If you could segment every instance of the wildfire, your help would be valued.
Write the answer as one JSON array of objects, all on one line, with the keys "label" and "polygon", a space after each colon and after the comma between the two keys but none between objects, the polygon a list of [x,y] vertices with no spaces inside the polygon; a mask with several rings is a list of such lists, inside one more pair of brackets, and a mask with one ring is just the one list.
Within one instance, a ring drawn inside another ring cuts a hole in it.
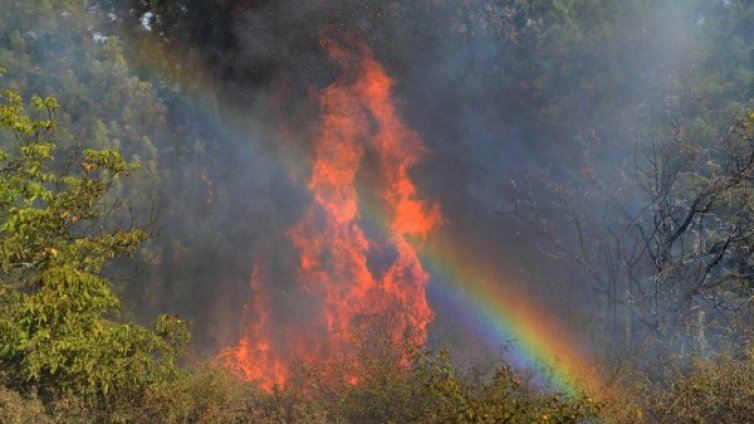
[{"label": "wildfire", "polygon": [[[244,330],[238,346],[232,349],[230,357],[245,378],[258,381],[265,390],[285,383],[295,361],[323,363],[354,352],[354,335],[366,318],[383,317],[389,326],[378,329],[397,345],[424,344],[426,337],[426,328],[432,317],[425,290],[429,278],[410,239],[424,237],[443,220],[438,205],[420,199],[409,173],[425,150],[418,135],[401,123],[391,99],[392,81],[366,45],[356,40],[343,41],[325,37],[320,42],[342,73],[341,77],[322,91],[320,98],[321,115],[315,142],[311,176],[307,184],[314,201],[300,221],[286,233],[299,253],[298,283],[303,294],[317,305],[317,313],[300,326],[276,326],[273,338],[268,311],[271,305],[266,291],[260,282],[258,266],[252,274],[253,303],[244,318]],[[363,207],[359,195],[363,189],[374,193],[383,216],[383,236],[369,236],[363,225]],[[375,159],[376,181],[365,188],[356,182],[368,156]],[[344,376],[349,384],[357,384],[358,376]]]},{"label": "wildfire", "polygon": [[279,386],[284,383],[285,373],[280,359],[274,356],[274,352],[270,351],[271,345],[268,332],[269,328],[269,298],[264,288],[261,284],[259,263],[256,263],[252,271],[250,286],[254,294],[252,306],[245,305],[243,321],[247,324],[244,336],[240,341],[238,346],[230,353],[239,360],[233,364],[244,377],[250,380],[258,381],[263,389],[270,391],[275,385]]}]

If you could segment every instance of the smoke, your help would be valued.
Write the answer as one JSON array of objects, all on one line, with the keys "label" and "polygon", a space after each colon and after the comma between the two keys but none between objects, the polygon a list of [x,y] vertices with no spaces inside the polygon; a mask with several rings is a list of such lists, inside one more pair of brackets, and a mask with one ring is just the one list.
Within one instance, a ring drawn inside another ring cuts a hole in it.
[{"label": "smoke", "polygon": [[[485,261],[507,275],[506,262],[517,263],[508,253],[513,230],[507,227],[496,211],[502,208],[508,179],[519,169],[547,164],[547,157],[560,154],[529,145],[528,138],[537,142],[542,137],[530,137],[520,123],[525,120],[517,100],[505,98],[511,82],[501,78],[502,66],[508,62],[517,42],[513,34],[515,25],[506,8],[485,9],[481,3],[466,7],[442,2],[329,2],[323,3],[264,2],[234,5],[234,13],[215,25],[233,28],[232,43],[223,38],[207,44],[226,108],[248,116],[250,127],[273,135],[251,142],[274,157],[295,155],[298,159],[312,156],[312,125],[319,113],[316,100],[318,92],[338,77],[340,72],[326,57],[319,43],[324,28],[357,34],[365,40],[396,83],[394,91],[399,111],[419,133],[431,153],[412,171],[422,196],[439,201],[448,212],[449,230],[466,243],[470,250],[484,252]],[[272,273],[276,290],[292,281],[290,273]],[[309,170],[306,161],[300,161],[294,180],[305,181]],[[284,235],[280,227],[264,226],[273,234]],[[274,250],[275,261],[291,251]],[[247,244],[257,244],[253,237],[248,237]],[[250,217],[247,225],[254,226],[257,222]],[[439,323],[443,321],[443,311],[438,311]],[[216,48],[222,45],[229,46],[225,52]]]},{"label": "smoke", "polygon": [[[194,233],[190,257],[196,258],[175,274],[175,264],[163,279],[173,282],[179,295],[166,304],[196,318],[198,339],[211,350],[235,343],[242,304],[253,297],[247,285],[252,262],[260,255],[266,257],[269,291],[291,292],[296,253],[284,235],[312,201],[302,185],[309,175],[307,160],[313,155],[314,124],[319,115],[317,94],[341,75],[318,43],[325,27],[362,36],[394,81],[398,111],[429,147],[428,157],[411,172],[422,196],[442,203],[448,224],[442,231],[481,256],[480,261],[503,276],[526,282],[521,288],[555,309],[570,313],[598,305],[587,286],[574,287],[559,262],[545,258],[515,220],[500,213],[510,209],[510,180],[547,169],[554,178],[579,180],[581,146],[589,133],[605,141],[597,161],[604,170],[615,169],[626,156],[622,149],[641,114],[654,116],[684,70],[693,47],[698,17],[677,4],[648,7],[640,1],[624,5],[625,16],[602,20],[586,7],[577,10],[581,27],[568,27],[554,12],[513,2],[478,1],[463,2],[431,1],[404,2],[340,1],[235,1],[209,6],[196,4],[186,26],[188,37],[204,56],[204,63],[216,82],[222,122],[236,130],[231,141],[220,137],[212,153],[198,158],[197,168],[209,166],[214,186],[227,197],[208,209],[204,204],[202,189],[193,202],[207,217],[202,231],[195,228],[196,217],[177,217],[173,234]],[[435,327],[437,342],[457,341],[466,330],[457,328],[453,310],[437,310]],[[304,318],[302,300],[288,295],[286,304],[276,305],[293,321]],[[188,203],[187,214],[196,213]],[[606,9],[622,10],[615,4]]]},{"label": "smoke", "polygon": [[[167,122],[174,131],[155,130],[152,142],[161,150],[154,185],[159,234],[145,254],[158,255],[125,291],[129,308],[146,317],[167,309],[194,320],[195,345],[209,355],[238,341],[244,305],[254,301],[249,281],[254,262],[264,260],[263,286],[275,301],[274,309],[289,322],[306,319],[307,300],[293,294],[298,253],[285,233],[301,221],[313,198],[304,185],[310,176],[321,91],[343,74],[327,57],[319,42],[324,30],[359,35],[394,82],[394,102],[403,121],[418,133],[429,153],[410,171],[420,196],[440,203],[447,223],[440,231],[478,255],[480,263],[522,284],[520,288],[562,314],[588,313],[600,305],[586,285],[573,286],[568,266],[544,257],[517,221],[504,213],[511,209],[510,181],[546,169],[553,178],[580,181],[582,144],[596,143],[595,160],[604,174],[621,167],[632,132],[643,121],[663,118],[667,98],[698,73],[700,47],[711,45],[704,37],[704,21],[724,12],[730,2],[683,2],[605,1],[597,9],[577,5],[571,17],[538,2],[471,0],[359,1],[209,1],[191,0],[173,16],[175,28],[165,36],[199,59],[175,74],[207,73],[198,88],[174,91],[171,75],[152,75],[136,65],[134,72],[154,83],[155,91],[165,99]],[[433,293],[429,282],[429,301],[435,306],[434,343],[459,342],[475,332],[461,328],[452,305]],[[107,21],[110,9],[118,16],[114,23],[89,30],[104,35],[146,30],[141,21],[146,10],[123,10],[103,0],[97,13]],[[149,31],[157,34],[171,22],[159,14],[149,15]],[[91,72],[85,59],[75,55],[74,72],[85,75]],[[52,69],[58,57],[39,53]],[[59,78],[49,78],[49,92],[62,85]],[[121,34],[126,45],[138,37]],[[366,155],[367,169],[377,159]]]}]

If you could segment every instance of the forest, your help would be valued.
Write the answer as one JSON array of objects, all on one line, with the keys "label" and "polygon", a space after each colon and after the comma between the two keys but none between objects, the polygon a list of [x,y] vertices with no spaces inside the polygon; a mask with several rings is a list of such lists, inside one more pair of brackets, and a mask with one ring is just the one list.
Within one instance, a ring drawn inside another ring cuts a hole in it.
[{"label": "forest", "polygon": [[725,0],[0,0],[0,423],[741,423],[754,421],[754,1]]}]

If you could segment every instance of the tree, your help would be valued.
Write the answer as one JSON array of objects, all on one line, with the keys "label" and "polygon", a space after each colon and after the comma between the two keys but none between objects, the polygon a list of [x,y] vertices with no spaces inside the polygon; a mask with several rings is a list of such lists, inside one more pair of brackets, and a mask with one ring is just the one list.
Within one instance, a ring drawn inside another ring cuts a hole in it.
[{"label": "tree", "polygon": [[[597,165],[591,166],[587,148],[586,174],[580,181],[543,183],[550,191],[549,201],[542,201],[531,185],[519,186],[514,206],[516,215],[547,240],[546,251],[551,255],[576,264],[604,296],[609,340],[623,342],[611,353],[621,355],[652,355],[649,364],[678,353],[706,356],[733,346],[742,346],[751,341],[752,297],[754,293],[754,197],[751,190],[754,177],[754,112],[723,133],[712,137],[697,121],[674,120],[661,132],[646,131],[639,134],[634,145],[634,154],[619,167],[608,173],[598,171]],[[561,216],[546,216],[545,210],[559,210]]]},{"label": "tree", "polygon": [[150,235],[140,227],[124,228],[109,218],[122,217],[115,204],[105,201],[108,192],[122,179],[138,169],[138,165],[125,161],[120,153],[112,149],[83,150],[78,158],[59,154],[53,141],[56,129],[54,118],[58,104],[55,98],[32,98],[33,109],[43,117],[37,120],[28,115],[18,94],[7,89],[0,97],[0,128],[3,132],[0,141],[0,374],[3,384],[21,391],[37,390],[42,396],[80,395],[94,405],[106,405],[116,398],[137,399],[150,387],[178,373],[175,361],[189,336],[185,324],[177,318],[166,315],[159,316],[152,329],[112,319],[118,313],[119,301],[102,269],[114,258],[132,253]]}]

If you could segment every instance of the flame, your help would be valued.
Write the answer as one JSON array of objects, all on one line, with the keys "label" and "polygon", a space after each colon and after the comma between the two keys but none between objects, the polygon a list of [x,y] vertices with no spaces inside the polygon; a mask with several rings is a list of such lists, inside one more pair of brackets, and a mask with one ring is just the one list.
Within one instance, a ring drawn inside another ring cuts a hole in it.
[{"label": "flame", "polygon": [[231,356],[234,360],[233,365],[239,374],[250,380],[260,382],[260,387],[269,392],[275,387],[282,386],[285,382],[285,372],[280,359],[273,356],[273,352],[270,351],[271,345],[268,332],[269,328],[269,297],[261,283],[259,263],[255,263],[251,276],[250,286],[254,296],[252,306],[245,305],[243,322],[248,324],[244,329],[243,337],[239,340],[239,345],[230,352]]},{"label": "flame", "polygon": [[[317,303],[317,314],[298,326],[276,326],[268,317],[269,300],[258,278],[258,269],[252,274],[253,315],[245,317],[245,329],[238,346],[231,352],[243,377],[260,382],[260,387],[267,390],[284,383],[296,360],[324,363],[354,354],[354,334],[360,331],[362,323],[373,317],[382,317],[387,328],[377,329],[397,346],[424,344],[432,312],[426,297],[426,285],[430,277],[422,266],[411,240],[427,236],[443,219],[438,205],[420,199],[409,172],[426,150],[417,134],[402,123],[391,100],[392,81],[366,45],[355,40],[339,41],[325,37],[320,42],[343,73],[341,77],[322,91],[320,97],[321,115],[314,147],[312,171],[306,187],[312,192],[313,202],[300,221],[286,233],[299,253],[298,281],[302,292]],[[365,167],[367,155],[375,159],[377,176],[366,194],[375,193],[383,213],[384,236],[368,236],[361,222],[363,207],[359,195],[364,187],[358,180]],[[347,384],[356,384],[360,379],[355,375],[342,376]],[[271,326],[276,327],[276,338],[270,338]],[[408,356],[402,355],[399,361],[406,365]]]}]

